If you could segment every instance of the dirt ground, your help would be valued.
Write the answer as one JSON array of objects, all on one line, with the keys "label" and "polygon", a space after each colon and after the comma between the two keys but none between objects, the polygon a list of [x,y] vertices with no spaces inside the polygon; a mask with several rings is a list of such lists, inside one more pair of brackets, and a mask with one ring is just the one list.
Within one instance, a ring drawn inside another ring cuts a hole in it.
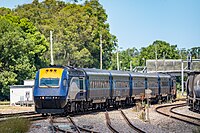
[{"label": "dirt ground", "polygon": [[16,106],[4,105],[0,105],[0,114],[15,113],[21,112],[34,111],[34,106],[30,107],[22,106]]}]

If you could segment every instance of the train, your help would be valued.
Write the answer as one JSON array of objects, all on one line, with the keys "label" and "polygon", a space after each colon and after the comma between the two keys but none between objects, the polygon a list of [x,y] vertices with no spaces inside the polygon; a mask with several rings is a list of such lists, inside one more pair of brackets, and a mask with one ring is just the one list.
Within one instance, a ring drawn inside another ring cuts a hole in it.
[{"label": "train", "polygon": [[176,96],[176,80],[171,76],[167,74],[151,73],[141,73],[128,71],[108,70],[104,70],[89,68],[78,68],[59,66],[49,66],[51,67],[43,68],[39,69],[36,74],[34,88],[33,93],[35,105],[35,109],[37,113],[46,114],[60,114],[74,112],[84,111],[94,109],[125,106],[134,104],[137,101],[141,99],[146,99],[145,90],[149,89],[151,92],[151,94],[147,96],[153,101],[174,99]]},{"label": "train", "polygon": [[192,110],[197,112],[200,113],[200,71],[192,71],[194,72],[190,72],[188,78],[186,82],[187,98],[187,104]]}]

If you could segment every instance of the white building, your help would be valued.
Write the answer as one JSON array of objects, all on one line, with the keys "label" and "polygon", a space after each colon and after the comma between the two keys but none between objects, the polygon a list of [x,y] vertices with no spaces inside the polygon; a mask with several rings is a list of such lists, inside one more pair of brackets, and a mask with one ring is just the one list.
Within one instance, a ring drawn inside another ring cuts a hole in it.
[{"label": "white building", "polygon": [[33,92],[34,80],[24,80],[24,85],[16,85],[10,86],[10,105],[25,104],[25,103],[28,104],[26,103],[32,104],[33,102]]}]

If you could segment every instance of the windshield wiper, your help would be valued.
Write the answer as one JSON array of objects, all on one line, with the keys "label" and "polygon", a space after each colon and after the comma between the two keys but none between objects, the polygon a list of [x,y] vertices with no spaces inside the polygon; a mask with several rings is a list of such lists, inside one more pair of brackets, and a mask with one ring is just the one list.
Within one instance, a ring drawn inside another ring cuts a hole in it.
[{"label": "windshield wiper", "polygon": [[41,83],[41,86],[43,84],[48,87],[50,88],[52,86],[50,86],[45,83]]}]

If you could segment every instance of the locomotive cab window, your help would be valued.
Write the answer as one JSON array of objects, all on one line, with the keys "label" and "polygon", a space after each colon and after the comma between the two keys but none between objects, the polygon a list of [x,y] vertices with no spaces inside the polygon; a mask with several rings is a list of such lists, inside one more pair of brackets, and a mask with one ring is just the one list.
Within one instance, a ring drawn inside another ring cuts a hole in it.
[{"label": "locomotive cab window", "polygon": [[40,81],[40,87],[59,87],[59,78],[41,78]]}]

